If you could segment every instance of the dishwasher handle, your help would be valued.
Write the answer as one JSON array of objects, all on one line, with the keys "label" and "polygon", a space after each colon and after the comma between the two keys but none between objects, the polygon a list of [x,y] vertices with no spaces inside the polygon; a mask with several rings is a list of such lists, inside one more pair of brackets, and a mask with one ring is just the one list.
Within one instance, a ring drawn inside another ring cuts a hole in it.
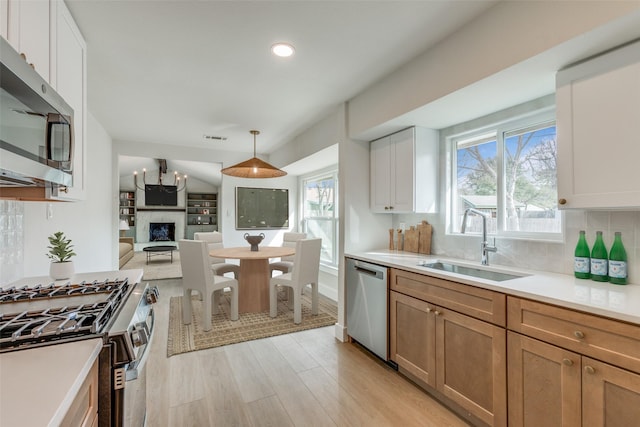
[{"label": "dishwasher handle", "polygon": [[384,279],[384,272],[378,270],[374,270],[356,265],[355,264],[354,269],[359,273],[366,274],[380,279]]}]

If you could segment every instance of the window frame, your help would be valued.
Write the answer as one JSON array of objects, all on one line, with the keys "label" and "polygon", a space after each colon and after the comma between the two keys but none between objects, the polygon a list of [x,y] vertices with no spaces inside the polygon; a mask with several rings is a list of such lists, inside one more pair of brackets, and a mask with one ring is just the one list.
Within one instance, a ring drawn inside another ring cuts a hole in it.
[{"label": "window frame", "polygon": [[[338,193],[339,191],[338,166],[336,165],[330,167],[301,176],[299,180],[300,196],[300,202],[299,207],[301,228],[303,232],[308,233],[307,220],[326,221],[331,223],[333,239],[332,246],[331,262],[326,262],[321,259],[321,265],[338,268],[339,209],[338,205],[339,201]],[[308,182],[317,181],[329,178],[334,180],[333,204],[334,208],[332,217],[309,217],[305,216],[306,193],[305,189]]]},{"label": "window frame", "polygon": [[[456,224],[458,215],[457,208],[457,146],[458,142],[489,135],[495,132],[497,158],[496,160],[498,172],[497,181],[496,233],[489,233],[492,237],[503,238],[559,242],[564,242],[564,214],[562,210],[556,209],[560,218],[560,231],[556,233],[550,232],[539,232],[506,230],[506,201],[505,186],[506,182],[504,153],[505,143],[505,136],[512,135],[518,131],[548,125],[555,125],[557,130],[557,123],[555,115],[555,108],[547,108],[521,116],[508,118],[502,121],[475,127],[445,137],[448,162],[448,186],[446,207],[447,211],[447,235],[464,235],[460,233],[459,224]],[[470,235],[476,236],[480,233],[466,232]]]}]

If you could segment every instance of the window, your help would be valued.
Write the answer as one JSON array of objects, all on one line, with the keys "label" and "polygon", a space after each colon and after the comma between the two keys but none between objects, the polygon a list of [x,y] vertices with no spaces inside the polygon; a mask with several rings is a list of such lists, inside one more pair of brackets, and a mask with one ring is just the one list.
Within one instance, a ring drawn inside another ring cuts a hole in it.
[{"label": "window", "polygon": [[302,196],[303,202],[303,228],[309,238],[322,238],[321,263],[337,267],[338,218],[337,203],[337,171],[334,170],[315,176],[303,179],[303,192]]},{"label": "window", "polygon": [[[556,127],[552,116],[548,113],[527,119],[514,120],[497,126],[484,128],[464,135],[450,138],[452,144],[453,176],[451,212],[452,232],[459,232],[465,210],[471,207],[487,214],[487,232],[494,235],[548,239],[553,240],[560,239],[562,230],[561,215],[557,209],[556,160]],[[465,232],[482,232],[482,217],[469,214]]]}]

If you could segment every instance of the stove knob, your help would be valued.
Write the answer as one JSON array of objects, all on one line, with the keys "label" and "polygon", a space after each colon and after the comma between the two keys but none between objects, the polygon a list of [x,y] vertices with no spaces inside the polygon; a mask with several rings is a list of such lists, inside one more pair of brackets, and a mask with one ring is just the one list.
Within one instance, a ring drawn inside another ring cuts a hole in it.
[{"label": "stove knob", "polygon": [[146,297],[147,303],[152,304],[156,303],[159,297],[159,291],[156,285],[155,287],[151,287],[147,289]]},{"label": "stove knob", "polygon": [[135,347],[139,347],[148,343],[148,336],[145,330],[146,329],[134,329],[131,333],[131,338],[132,342]]}]

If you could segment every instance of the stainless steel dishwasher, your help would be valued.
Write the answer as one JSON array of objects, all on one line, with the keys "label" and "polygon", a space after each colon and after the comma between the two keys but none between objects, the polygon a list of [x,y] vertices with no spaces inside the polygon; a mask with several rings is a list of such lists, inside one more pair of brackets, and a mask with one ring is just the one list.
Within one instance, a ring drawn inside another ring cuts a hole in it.
[{"label": "stainless steel dishwasher", "polygon": [[347,258],[346,263],[347,309],[347,332],[350,337],[384,360],[388,361],[388,290],[387,267]]}]

